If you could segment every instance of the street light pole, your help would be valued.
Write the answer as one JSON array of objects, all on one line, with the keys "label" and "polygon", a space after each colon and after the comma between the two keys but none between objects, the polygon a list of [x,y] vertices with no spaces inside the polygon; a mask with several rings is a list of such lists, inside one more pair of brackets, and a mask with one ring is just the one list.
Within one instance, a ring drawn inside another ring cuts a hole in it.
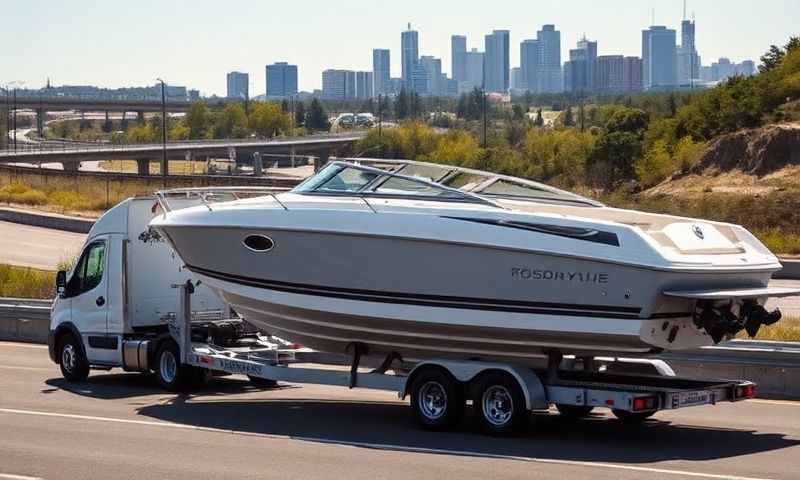
[{"label": "street light pole", "polygon": [[166,147],[167,137],[166,106],[165,83],[161,78],[156,79],[161,83],[162,111],[162,152],[161,171],[165,187],[166,185],[166,179],[168,172],[167,152]]},{"label": "street light pole", "polygon": [[15,86],[13,96],[14,105],[13,116],[13,127],[14,135],[13,133],[14,152],[17,153],[17,89]]}]

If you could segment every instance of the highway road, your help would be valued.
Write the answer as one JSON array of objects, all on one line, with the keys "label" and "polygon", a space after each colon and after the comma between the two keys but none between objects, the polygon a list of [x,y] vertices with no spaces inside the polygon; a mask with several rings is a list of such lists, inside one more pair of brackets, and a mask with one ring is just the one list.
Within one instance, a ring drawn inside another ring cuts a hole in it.
[{"label": "highway road", "polygon": [[85,239],[85,235],[0,221],[0,264],[10,264],[48,270],[55,270],[59,262],[71,259],[79,253]]},{"label": "highway road", "polygon": [[0,478],[93,478],[116,479],[165,478],[181,479],[220,478],[378,479],[385,478],[507,478],[511,479],[568,478],[619,479],[687,478],[780,479],[800,478],[800,403],[758,400],[661,413],[643,426],[623,425],[604,413],[580,422],[562,422],[555,413],[533,416],[530,432],[518,438],[504,439],[479,436],[466,425],[451,433],[420,432],[412,423],[408,406],[391,393],[305,385],[283,385],[274,389],[255,389],[244,378],[228,377],[186,396],[160,392],[151,376],[95,371],[87,382],[67,385],[42,346],[0,342]]}]

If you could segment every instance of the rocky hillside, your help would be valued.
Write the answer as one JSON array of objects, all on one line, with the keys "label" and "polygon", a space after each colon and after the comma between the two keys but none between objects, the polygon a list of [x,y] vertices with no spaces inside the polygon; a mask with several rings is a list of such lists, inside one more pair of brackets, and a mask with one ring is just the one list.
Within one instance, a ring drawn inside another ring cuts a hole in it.
[{"label": "rocky hillside", "polygon": [[687,172],[676,174],[670,179],[646,191],[644,195],[659,195],[692,196],[711,193],[730,193],[748,195],[761,195],[773,192],[800,190],[800,123],[784,123],[769,125],[761,128],[745,130],[722,136],[712,141],[694,166]]}]

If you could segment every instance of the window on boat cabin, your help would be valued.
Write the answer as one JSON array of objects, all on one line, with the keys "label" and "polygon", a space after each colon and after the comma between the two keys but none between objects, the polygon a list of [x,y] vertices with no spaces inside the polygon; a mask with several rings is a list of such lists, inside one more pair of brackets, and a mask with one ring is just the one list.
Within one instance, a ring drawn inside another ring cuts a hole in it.
[{"label": "window on boat cabin", "polygon": [[395,195],[410,195],[426,196],[444,198],[463,198],[463,194],[456,193],[423,183],[410,180],[405,178],[391,177],[374,189],[374,192],[378,194]]},{"label": "window on boat cabin", "polygon": [[500,179],[480,191],[479,194],[527,198],[537,198],[554,199],[563,198],[563,195],[533,186]]},{"label": "window on boat cabin", "polygon": [[445,179],[441,183],[444,185],[449,187],[466,191],[471,191],[479,185],[491,178],[489,176],[466,172],[461,172]]},{"label": "window on boat cabin", "polygon": [[405,176],[414,177],[436,182],[440,180],[453,170],[452,168],[425,165],[409,164],[403,167],[398,173]]},{"label": "window on boat cabin", "polygon": [[379,174],[354,168],[344,168],[319,186],[315,191],[328,192],[355,192],[359,191],[379,176]]}]

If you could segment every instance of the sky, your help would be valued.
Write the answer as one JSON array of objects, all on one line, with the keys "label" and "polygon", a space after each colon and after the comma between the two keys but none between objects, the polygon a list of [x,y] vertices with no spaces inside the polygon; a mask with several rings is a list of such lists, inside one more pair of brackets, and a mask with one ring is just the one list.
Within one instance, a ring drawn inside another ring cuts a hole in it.
[{"label": "sky", "polygon": [[[265,92],[265,64],[284,60],[299,66],[299,89],[308,91],[321,87],[321,72],[327,68],[372,70],[372,48],[391,48],[392,76],[400,77],[400,34],[409,21],[420,36],[420,53],[441,58],[444,71],[450,72],[450,35],[467,34],[468,48],[483,50],[483,36],[495,29],[511,30],[511,66],[519,66],[519,42],[535,37],[542,24],[555,23],[562,36],[562,57],[567,58],[569,49],[584,35],[598,42],[598,54],[641,55],[641,30],[654,23],[679,30],[684,0],[498,0],[493,2],[468,0],[301,0],[136,0],[123,2],[115,0],[0,0],[0,85],[18,82],[29,88],[40,88],[50,78],[53,85],[94,85],[109,87],[152,85],[159,76],[171,84],[197,88],[205,95],[225,95],[225,73],[234,70],[249,72],[251,96]],[[800,0],[688,0],[688,17],[694,12],[697,24],[697,47],[704,64],[723,56],[735,61],[756,60],[773,44],[784,45],[790,36],[800,34]]]}]

